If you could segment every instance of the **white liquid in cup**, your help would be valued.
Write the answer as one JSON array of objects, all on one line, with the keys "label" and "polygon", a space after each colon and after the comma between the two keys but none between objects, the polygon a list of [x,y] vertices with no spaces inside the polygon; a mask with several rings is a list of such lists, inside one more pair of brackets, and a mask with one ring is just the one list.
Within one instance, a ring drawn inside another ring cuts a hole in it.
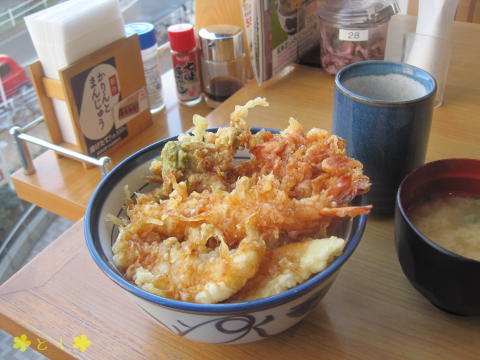
[{"label": "white liquid in cup", "polygon": [[400,74],[390,74],[386,75],[371,75],[359,76],[344,80],[342,83],[345,88],[358,95],[370,98],[377,100],[399,102],[413,100],[425,96],[428,92],[423,84],[407,76]]}]

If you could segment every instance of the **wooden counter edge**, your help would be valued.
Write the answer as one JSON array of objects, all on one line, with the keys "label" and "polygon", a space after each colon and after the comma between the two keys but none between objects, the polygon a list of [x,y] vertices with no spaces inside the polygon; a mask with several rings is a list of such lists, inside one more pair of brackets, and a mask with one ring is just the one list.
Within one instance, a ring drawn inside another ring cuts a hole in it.
[{"label": "wooden counter edge", "polygon": [[[74,246],[70,241],[72,232],[83,234],[83,222],[79,221],[73,225],[44,249],[30,262],[14,274],[2,284],[0,286],[0,322],[2,329],[14,337],[25,334],[31,342],[30,347],[47,358],[54,360],[72,360],[78,358],[68,352],[68,347],[63,345],[60,339],[55,339],[41,335],[43,333],[34,326],[29,325],[25,320],[28,316],[20,319],[13,317],[14,313],[6,311],[10,307],[2,305],[12,305],[4,296],[21,291],[28,291],[39,286],[38,282],[34,281],[27,285],[26,278],[31,279],[31,271],[38,271],[38,269],[42,269],[41,274],[47,277],[51,276],[59,269],[55,266],[61,267],[68,263],[74,254],[62,258],[61,265],[56,264],[49,259],[52,253],[65,253],[65,246],[70,247]],[[43,345],[43,351],[37,348],[38,344],[37,337],[41,342],[46,341]],[[50,269],[41,268],[43,263],[48,263]],[[19,287],[10,285],[15,284],[13,283],[22,285]],[[43,283],[43,278],[39,283]]]},{"label": "wooden counter edge", "polygon": [[[24,335],[24,333],[31,342],[30,347],[34,350],[38,352],[49,359],[56,360],[77,360],[77,358],[72,355],[56,345],[51,339],[43,338],[39,338],[36,334],[34,329],[30,329],[16,320],[14,321],[4,314],[0,313],[0,323],[2,323],[2,329],[14,337]],[[43,351],[37,348],[38,344],[37,339],[38,337],[42,343]],[[46,344],[42,342],[46,340]]]},{"label": "wooden counter edge", "polygon": [[12,182],[18,197],[26,201],[31,202],[31,199],[35,199],[35,204],[55,214],[75,222],[81,219],[85,212],[85,206],[80,204],[75,203],[54,193],[46,193],[44,189],[36,187],[36,186],[21,179],[26,175],[23,175],[23,169],[20,169],[11,175]]}]

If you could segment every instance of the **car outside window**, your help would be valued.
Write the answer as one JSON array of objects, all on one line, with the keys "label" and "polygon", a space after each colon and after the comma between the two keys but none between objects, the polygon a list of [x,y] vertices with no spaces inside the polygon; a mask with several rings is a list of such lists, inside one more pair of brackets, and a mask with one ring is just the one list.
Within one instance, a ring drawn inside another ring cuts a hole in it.
[{"label": "car outside window", "polygon": [[1,64],[0,65],[0,78],[4,78],[5,77],[11,72],[11,68],[10,68],[9,64],[5,63]]}]

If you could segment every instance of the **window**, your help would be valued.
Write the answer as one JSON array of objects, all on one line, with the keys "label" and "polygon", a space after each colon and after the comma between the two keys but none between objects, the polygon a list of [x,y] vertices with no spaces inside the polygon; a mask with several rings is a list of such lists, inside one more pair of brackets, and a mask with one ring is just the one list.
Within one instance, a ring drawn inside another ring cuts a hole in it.
[{"label": "window", "polygon": [[2,79],[8,75],[11,71],[11,69],[8,63],[2,63],[4,64],[0,64],[0,78],[2,78]]},{"label": "window", "polygon": [[[34,225],[39,229],[41,213],[45,212],[44,216],[49,222],[56,217],[42,209],[32,210],[29,204],[19,199],[8,180],[9,174],[14,172],[20,167],[19,158],[15,147],[9,134],[9,130],[13,125],[23,126],[42,115],[37,101],[34,89],[30,87],[27,91],[14,96],[5,103],[0,102],[0,254],[0,285],[5,278],[2,274],[2,261],[9,260],[10,254],[5,255],[3,250],[7,249],[6,241],[21,242],[21,238],[28,238],[32,245],[40,241],[41,231],[33,231]],[[0,8],[0,54],[6,54],[24,68],[36,60],[36,54],[23,20],[24,16],[54,5],[65,0],[8,0]],[[122,11],[125,23],[141,21],[153,23],[157,31],[157,41],[160,46],[167,41],[166,28],[172,24],[182,22],[193,22],[193,0],[118,0]],[[49,141],[49,136],[45,126],[41,124],[29,134]],[[3,77],[11,71],[9,64],[4,62],[0,66],[0,76]],[[42,150],[35,146],[28,145],[33,156],[38,155]],[[167,69],[170,63],[170,56],[166,61],[162,61],[163,69]],[[16,259],[10,262],[22,263],[24,259]],[[61,226],[62,233],[66,226]],[[23,235],[31,230],[28,236]],[[5,160],[2,167],[2,158]],[[59,232],[54,237],[59,237]]]}]

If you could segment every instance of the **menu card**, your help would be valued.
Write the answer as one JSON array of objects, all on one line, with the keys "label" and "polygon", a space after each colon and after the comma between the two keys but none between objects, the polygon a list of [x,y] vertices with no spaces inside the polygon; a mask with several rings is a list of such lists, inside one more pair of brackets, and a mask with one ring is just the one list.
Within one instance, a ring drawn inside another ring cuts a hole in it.
[{"label": "menu card", "polygon": [[245,27],[253,70],[258,83],[261,84],[277,73],[290,63],[298,61],[304,54],[319,44],[319,20],[317,14],[317,0],[268,0],[264,1],[244,0],[243,5],[243,10]]}]

